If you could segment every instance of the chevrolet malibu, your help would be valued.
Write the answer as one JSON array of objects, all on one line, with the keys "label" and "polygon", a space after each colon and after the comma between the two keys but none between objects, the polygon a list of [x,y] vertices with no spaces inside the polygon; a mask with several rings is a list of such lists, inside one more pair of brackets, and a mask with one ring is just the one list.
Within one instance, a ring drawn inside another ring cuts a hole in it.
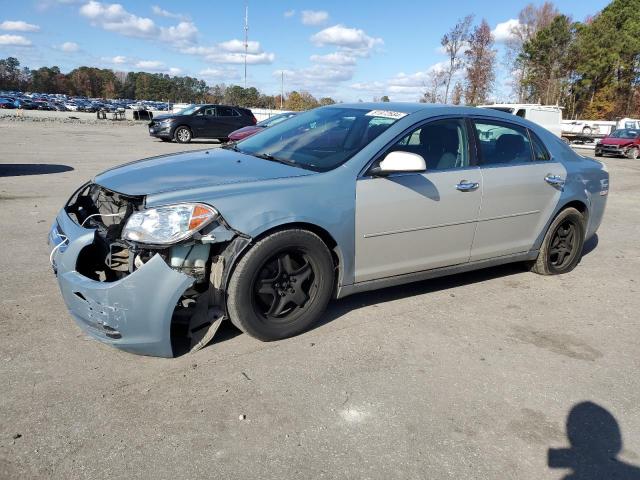
[{"label": "chevrolet malibu", "polygon": [[79,188],[61,209],[50,231],[51,260],[66,306],[80,327],[98,340],[134,353],[168,357],[196,350],[210,341],[221,322],[227,318],[242,331],[265,342],[300,334],[321,318],[329,301],[359,292],[512,262],[521,262],[540,275],[569,273],[580,261],[584,241],[595,234],[603,216],[609,185],[607,169],[600,162],[579,156],[548,130],[516,116],[492,110],[417,104],[339,104],[312,110],[227,147],[149,158],[107,170]]}]

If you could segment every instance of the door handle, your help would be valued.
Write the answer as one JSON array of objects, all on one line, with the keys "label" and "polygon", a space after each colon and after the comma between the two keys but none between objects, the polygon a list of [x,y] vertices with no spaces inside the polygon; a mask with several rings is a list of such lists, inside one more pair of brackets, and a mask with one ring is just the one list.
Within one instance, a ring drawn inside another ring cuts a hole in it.
[{"label": "door handle", "polygon": [[565,185],[565,180],[561,177],[557,175],[547,174],[544,179],[547,183],[555,187],[559,187],[561,188]]},{"label": "door handle", "polygon": [[475,182],[469,182],[465,180],[461,180],[456,186],[456,189],[460,191],[465,192],[473,191],[479,188],[479,183]]}]

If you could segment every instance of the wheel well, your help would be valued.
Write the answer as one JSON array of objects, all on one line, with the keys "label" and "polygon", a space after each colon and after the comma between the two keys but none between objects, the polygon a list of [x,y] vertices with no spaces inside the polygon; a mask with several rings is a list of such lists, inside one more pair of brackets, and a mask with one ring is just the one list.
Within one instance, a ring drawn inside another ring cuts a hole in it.
[{"label": "wheel well", "polygon": [[563,206],[558,212],[559,213],[564,210],[568,208],[573,208],[579,211],[583,215],[584,219],[585,227],[586,227],[588,223],[589,213],[588,208],[584,202],[576,200],[568,203]]},{"label": "wheel well", "polygon": [[292,229],[300,229],[307,230],[319,236],[323,241],[331,253],[334,262],[334,266],[338,267],[340,262],[335,250],[337,243],[330,233],[325,229],[314,224],[303,222],[295,222],[279,225],[263,232],[253,240],[255,241],[259,240],[277,231]]}]

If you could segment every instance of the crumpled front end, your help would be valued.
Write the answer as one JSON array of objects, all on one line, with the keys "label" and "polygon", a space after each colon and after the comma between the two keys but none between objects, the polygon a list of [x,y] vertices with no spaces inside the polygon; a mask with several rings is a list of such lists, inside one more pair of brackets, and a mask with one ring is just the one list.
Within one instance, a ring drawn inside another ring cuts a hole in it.
[{"label": "crumpled front end", "polygon": [[129,214],[143,206],[143,198],[125,197],[92,184],[81,188],[59,213],[50,231],[51,260],[63,298],[71,314],[79,326],[95,339],[133,353],[153,356],[170,357],[198,349],[210,341],[225,313],[222,289],[227,272],[225,268],[248,241],[222,225],[212,225],[207,233],[179,244],[161,248],[151,248],[121,240],[120,235]]}]

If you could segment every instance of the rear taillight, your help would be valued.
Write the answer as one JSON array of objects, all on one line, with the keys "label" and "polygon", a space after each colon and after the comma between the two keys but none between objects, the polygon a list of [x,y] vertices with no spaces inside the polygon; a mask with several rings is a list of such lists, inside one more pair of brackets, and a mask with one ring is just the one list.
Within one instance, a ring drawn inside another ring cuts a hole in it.
[{"label": "rear taillight", "polygon": [[257,124],[257,120],[253,113],[251,113],[251,116],[253,125],[256,125]]}]

